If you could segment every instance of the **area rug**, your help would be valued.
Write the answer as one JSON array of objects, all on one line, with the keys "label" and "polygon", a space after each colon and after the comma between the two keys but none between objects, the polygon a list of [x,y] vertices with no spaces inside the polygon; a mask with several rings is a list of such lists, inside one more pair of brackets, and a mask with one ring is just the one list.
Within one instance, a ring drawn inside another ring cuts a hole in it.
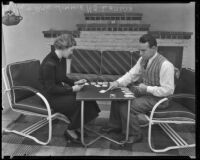
[{"label": "area rug", "polygon": [[[122,146],[119,145],[102,138],[91,145],[87,147],[100,150],[105,149],[109,149],[115,151],[128,151],[142,156],[145,155],[151,155],[184,156],[195,156],[195,148],[185,149],[180,149],[172,150],[162,153],[153,153],[150,148],[148,142],[148,127],[142,128],[143,134],[143,139],[141,142],[133,144],[129,144]],[[15,134],[2,132],[2,142],[10,144],[18,144],[18,148],[10,152],[10,156],[23,155],[33,155],[43,147],[42,145],[39,145],[34,141]],[[47,146],[67,147],[74,148],[85,148],[80,144],[72,143],[68,143],[65,139],[63,135],[64,131],[67,127],[65,123],[59,120],[53,120],[53,129],[52,138],[50,142]],[[170,145],[174,145],[174,142],[170,140],[168,136],[162,131],[160,127],[155,125],[152,131],[152,143],[154,148],[160,149]],[[39,120],[37,118],[29,116],[21,116],[20,118],[10,124],[9,124],[8,128],[13,128],[17,130],[21,129]],[[91,129],[99,132],[101,127],[105,125],[109,120],[106,118],[98,118],[93,122],[88,124],[87,127],[91,128]],[[179,129],[181,134],[186,137],[189,142],[194,141],[195,132],[190,132],[195,128],[188,128],[188,126],[182,127],[185,129]],[[45,126],[31,134],[37,137],[41,140],[46,141],[48,134],[48,126]],[[88,137],[85,138],[86,143],[96,137],[96,135],[87,131]],[[106,136],[112,137],[114,139],[118,140],[121,135],[115,133],[111,133]]]}]

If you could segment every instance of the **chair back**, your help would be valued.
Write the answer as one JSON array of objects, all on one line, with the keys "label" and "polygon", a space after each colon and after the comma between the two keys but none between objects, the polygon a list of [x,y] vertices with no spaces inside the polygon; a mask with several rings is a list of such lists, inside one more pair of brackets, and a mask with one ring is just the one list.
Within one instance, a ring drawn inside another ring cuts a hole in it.
[{"label": "chair back", "polygon": [[[12,63],[6,66],[5,73],[6,71],[6,79],[4,76],[4,80],[6,85],[6,89],[9,89],[15,86],[28,86],[36,89],[40,89],[39,76],[40,61],[38,60],[36,60],[32,59],[34,60],[29,60],[18,62]],[[9,98],[10,98],[10,101],[12,104],[30,96],[35,95],[32,92],[23,90],[11,90]]]},{"label": "chair back", "polygon": [[[180,76],[179,79],[177,79],[176,83],[176,87],[174,93],[175,94],[183,93],[190,94],[196,95],[195,94],[195,72],[190,69],[186,68],[182,68],[180,72]],[[190,110],[193,112],[195,112],[195,104],[194,100],[188,99],[180,99],[178,100],[177,98],[176,102],[177,101],[188,108]]]}]

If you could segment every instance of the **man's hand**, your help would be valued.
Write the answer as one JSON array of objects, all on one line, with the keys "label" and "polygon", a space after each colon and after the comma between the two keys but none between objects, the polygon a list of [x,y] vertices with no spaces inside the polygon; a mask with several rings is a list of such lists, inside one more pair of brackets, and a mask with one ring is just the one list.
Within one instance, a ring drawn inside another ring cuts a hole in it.
[{"label": "man's hand", "polygon": [[119,85],[120,84],[116,81],[112,81],[114,82],[110,82],[109,90],[112,90],[118,87]]},{"label": "man's hand", "polygon": [[79,80],[73,83],[76,85],[81,85],[87,82],[87,80],[86,79],[83,79]]},{"label": "man's hand", "polygon": [[78,92],[82,89],[84,85],[75,85],[72,87],[73,91],[74,92]]},{"label": "man's hand", "polygon": [[133,86],[135,85],[131,86],[130,87],[129,89],[134,93],[136,97],[139,97],[147,94],[147,86],[144,84],[142,83],[138,86]]},{"label": "man's hand", "polygon": [[137,88],[140,94],[142,95],[147,93],[147,85],[146,85],[142,83],[140,84],[139,85]]}]

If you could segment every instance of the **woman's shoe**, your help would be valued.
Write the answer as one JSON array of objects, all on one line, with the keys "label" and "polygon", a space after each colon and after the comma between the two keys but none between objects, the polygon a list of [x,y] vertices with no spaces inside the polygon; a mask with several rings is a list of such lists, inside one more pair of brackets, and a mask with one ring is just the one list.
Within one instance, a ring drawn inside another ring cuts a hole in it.
[{"label": "woman's shoe", "polygon": [[140,127],[145,127],[149,125],[149,120],[150,120],[148,116],[144,114],[138,114],[137,116]]},{"label": "woman's shoe", "polygon": [[81,143],[79,135],[78,138],[75,138],[71,136],[68,132],[68,130],[65,130],[64,132],[64,136],[67,141],[67,142],[71,143],[72,142],[77,143]]},{"label": "woman's shoe", "polygon": [[125,139],[125,135],[123,135],[120,141],[120,143],[125,143],[130,144],[137,143],[141,141],[142,141],[143,137],[143,136],[144,135],[140,134],[136,136],[129,136],[129,137],[127,141]]},{"label": "woman's shoe", "polygon": [[[77,130],[75,130],[75,133],[79,136],[77,137],[81,137],[81,131]],[[89,136],[84,130],[84,137],[89,137]]]}]

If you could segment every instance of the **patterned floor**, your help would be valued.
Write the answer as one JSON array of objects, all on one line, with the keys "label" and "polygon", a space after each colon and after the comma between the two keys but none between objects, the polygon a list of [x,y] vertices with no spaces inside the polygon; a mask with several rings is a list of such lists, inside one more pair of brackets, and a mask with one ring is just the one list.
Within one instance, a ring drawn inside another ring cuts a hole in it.
[{"label": "patterned floor", "polygon": [[[147,128],[143,128],[143,139],[141,142],[129,145],[121,146],[118,145],[105,139],[101,139],[87,148],[84,148],[81,144],[67,143],[64,138],[63,133],[66,128],[66,124],[58,120],[53,120],[53,130],[52,139],[50,143],[46,146],[42,146],[29,139],[10,133],[3,132],[2,137],[2,156],[10,155],[8,156],[35,155],[50,155],[54,156],[57,155],[61,156],[78,155],[94,155],[99,156],[103,155],[110,156],[112,155],[117,156],[158,156],[162,155],[173,156],[195,156],[195,148],[187,149],[171,150],[167,152],[163,153],[153,153],[148,146],[147,133],[148,135]],[[153,137],[152,141],[155,148],[163,148],[173,143],[160,128],[159,126],[155,126],[152,133]],[[33,123],[38,119],[34,117],[21,116],[21,117],[7,126],[10,128],[21,129]],[[107,118],[99,118],[95,121],[87,126],[94,130],[99,131],[100,127],[107,123]],[[190,132],[195,128],[189,128],[186,126],[180,131],[182,135],[186,137],[188,141],[195,141],[194,135]],[[42,140],[46,140],[47,136],[47,126],[46,126],[32,134],[38,137]],[[112,133],[107,136],[117,139],[121,136],[119,134]],[[89,141],[97,135],[88,132],[89,136],[86,140],[86,142]]]}]

